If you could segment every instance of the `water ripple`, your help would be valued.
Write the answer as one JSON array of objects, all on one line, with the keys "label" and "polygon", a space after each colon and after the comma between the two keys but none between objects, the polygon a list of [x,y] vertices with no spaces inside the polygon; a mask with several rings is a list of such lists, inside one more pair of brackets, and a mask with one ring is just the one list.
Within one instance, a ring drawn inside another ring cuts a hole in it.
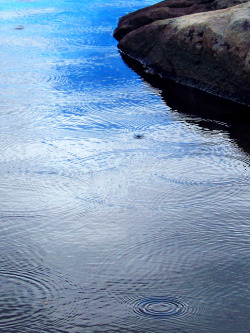
[{"label": "water ripple", "polygon": [[174,316],[183,316],[187,315],[190,311],[187,304],[181,300],[173,297],[152,297],[148,298],[145,298],[132,300],[130,305],[135,313],[139,315],[156,318],[166,318]]},{"label": "water ripple", "polygon": [[[43,265],[46,258],[46,251],[42,250],[37,244],[32,243],[28,237],[21,238],[20,236],[17,240],[13,240],[11,236],[10,228],[9,227],[5,233],[2,226],[1,231],[0,254],[1,252],[0,261],[0,266],[2,270],[8,270],[11,266],[15,270],[31,269],[35,270]],[[3,225],[4,219],[0,218],[1,226]]]},{"label": "water ripple", "polygon": [[62,0],[18,0],[14,1],[4,0],[0,17],[3,23],[0,29],[1,87],[0,144],[0,194],[1,198],[0,217],[0,331],[9,333],[24,332],[68,333],[89,332],[146,332],[191,333],[243,332],[246,324],[246,298],[249,249],[249,156],[240,151],[230,136],[230,125],[201,127],[202,119],[184,115],[166,105],[161,98],[161,91],[145,83],[122,62],[112,35],[117,18],[128,12],[153,3],[153,0],[96,0],[92,1]]},{"label": "water ripple", "polygon": [[[41,228],[50,230],[59,226],[58,224],[63,225],[67,220],[67,228],[71,229],[68,221],[73,219],[78,220],[88,213],[95,210],[103,204],[104,197],[99,195],[98,193],[89,182],[91,178],[84,181],[84,179],[72,179],[68,177],[61,176],[54,172],[49,173],[45,171],[44,173],[30,175],[22,175],[18,177],[15,175],[11,174],[2,178],[1,193],[6,199],[1,208],[1,216],[2,221],[1,228],[2,232],[7,233],[23,233],[24,224],[23,227],[20,227],[21,223],[25,223],[25,227],[27,227],[34,231]],[[46,221],[48,216],[53,219],[54,223],[49,225]],[[16,203],[10,207],[8,200]],[[8,223],[8,221],[16,221],[16,223]]]},{"label": "water ripple", "polygon": [[27,272],[15,270],[0,270],[0,281],[2,290],[0,300],[0,305],[2,310],[0,314],[0,328],[6,331],[11,328],[22,326],[28,322],[28,326],[39,325],[45,330],[47,325],[43,321],[48,317],[53,318],[53,325],[58,326],[65,322],[69,321],[83,310],[78,309],[81,307],[80,294],[81,288],[59,274],[48,269],[43,269],[28,271]]}]

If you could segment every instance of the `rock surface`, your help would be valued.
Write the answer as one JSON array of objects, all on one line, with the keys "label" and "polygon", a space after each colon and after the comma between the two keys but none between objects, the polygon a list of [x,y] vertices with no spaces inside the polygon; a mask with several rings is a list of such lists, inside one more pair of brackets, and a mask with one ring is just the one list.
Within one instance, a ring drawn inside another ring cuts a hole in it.
[{"label": "rock surface", "polygon": [[191,14],[219,9],[223,9],[231,7],[235,5],[241,4],[250,1],[248,0],[165,0],[153,5],[128,14],[119,19],[118,26],[115,30],[113,35],[118,41],[122,39],[126,34],[143,26],[151,23],[157,20],[159,20],[178,17]]},{"label": "rock surface", "polygon": [[[153,74],[157,74],[180,83],[198,88],[220,96],[250,105],[250,85],[249,81],[250,73],[250,19],[250,3],[246,1],[240,1],[224,0],[220,1],[202,0],[168,0],[127,15],[119,21],[119,25],[115,32],[115,37],[121,29],[124,35],[119,42],[118,46],[121,51],[140,62]],[[154,16],[151,12],[156,13],[159,8],[162,14],[162,7],[169,13],[178,13],[175,18],[159,19],[159,15]],[[124,26],[128,26],[128,22],[134,27],[131,31],[124,34]],[[227,8],[220,10],[211,10],[223,6]],[[244,2],[236,6],[231,7],[234,3]],[[148,16],[152,19],[151,23],[147,23]],[[195,14],[189,13],[195,10],[199,12]],[[146,17],[143,24],[143,17]],[[201,12],[205,8],[206,12]],[[138,14],[140,18],[137,22]],[[184,17],[181,13],[185,12]]]}]

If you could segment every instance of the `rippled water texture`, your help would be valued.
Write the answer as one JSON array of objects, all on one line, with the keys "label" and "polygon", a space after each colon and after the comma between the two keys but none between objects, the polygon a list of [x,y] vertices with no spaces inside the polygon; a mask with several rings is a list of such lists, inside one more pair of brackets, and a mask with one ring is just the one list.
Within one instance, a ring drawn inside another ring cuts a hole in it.
[{"label": "rippled water texture", "polygon": [[0,88],[0,197],[0,333],[24,332],[68,333],[91,332],[249,333],[249,254],[250,180],[249,155],[240,142],[231,135],[229,124],[184,113],[164,101],[160,90],[147,84],[123,62],[112,36],[118,18],[126,13],[153,3],[154,1],[86,0],[0,0],[0,7]]}]

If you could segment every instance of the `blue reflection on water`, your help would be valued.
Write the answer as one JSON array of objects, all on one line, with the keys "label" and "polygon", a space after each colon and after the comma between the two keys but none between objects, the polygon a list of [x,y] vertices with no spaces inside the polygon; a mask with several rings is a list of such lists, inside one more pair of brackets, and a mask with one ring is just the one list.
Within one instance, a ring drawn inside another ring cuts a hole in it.
[{"label": "blue reflection on water", "polygon": [[[248,281],[248,235],[247,228],[249,213],[249,156],[236,145],[226,130],[200,128],[198,118],[186,116],[167,106],[161,98],[160,90],[145,83],[123,63],[112,36],[118,17],[156,1],[119,0],[63,1],[22,1],[1,1],[0,54],[1,59],[0,102],[1,108],[0,121],[0,193],[1,197],[0,216],[0,276],[2,292],[0,296],[0,332],[97,332],[101,331],[130,332],[246,332],[248,321],[246,314],[248,306],[245,294]],[[154,300],[146,304],[147,317],[139,315],[137,310],[145,300]],[[180,317],[165,315],[183,305]],[[160,311],[164,314],[155,320],[155,314]]]}]

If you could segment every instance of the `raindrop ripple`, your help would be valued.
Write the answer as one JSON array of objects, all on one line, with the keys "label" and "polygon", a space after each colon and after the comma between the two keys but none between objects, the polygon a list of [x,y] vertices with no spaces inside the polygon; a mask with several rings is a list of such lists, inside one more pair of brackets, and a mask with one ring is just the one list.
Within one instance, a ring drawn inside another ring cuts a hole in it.
[{"label": "raindrop ripple", "polygon": [[133,309],[135,313],[139,315],[146,316],[154,318],[166,318],[174,316],[185,316],[188,311],[188,307],[186,303],[176,298],[172,297],[151,297],[147,298],[135,300],[132,304]]}]

